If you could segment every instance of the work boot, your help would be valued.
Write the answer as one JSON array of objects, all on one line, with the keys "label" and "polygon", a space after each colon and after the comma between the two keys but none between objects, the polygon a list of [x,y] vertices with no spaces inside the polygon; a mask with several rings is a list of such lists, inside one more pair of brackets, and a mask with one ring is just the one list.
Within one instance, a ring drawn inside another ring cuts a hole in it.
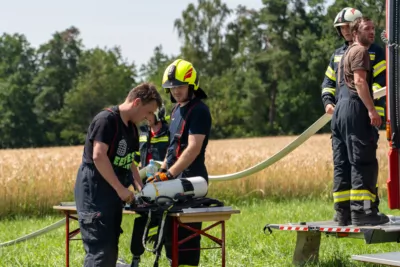
[{"label": "work boot", "polygon": [[346,210],[342,209],[343,210],[337,210],[334,216],[333,220],[338,223],[338,226],[344,226],[351,225],[352,223],[351,219],[351,215],[350,210]]},{"label": "work boot", "polygon": [[[348,213],[349,215],[347,220],[347,224],[345,225],[344,224],[345,224],[343,221],[340,223],[344,225],[339,225],[342,226],[351,225],[352,224],[350,212]],[[338,217],[338,215],[336,211],[333,218],[334,223],[335,222],[339,222]]]},{"label": "work boot", "polygon": [[357,226],[372,225],[381,225],[389,222],[390,221],[389,217],[382,213],[379,213],[373,212],[369,214],[362,213],[356,212],[352,212],[351,216],[353,225]]},{"label": "work boot", "polygon": [[131,264],[130,267],[139,267],[140,257],[138,256],[134,256]]}]

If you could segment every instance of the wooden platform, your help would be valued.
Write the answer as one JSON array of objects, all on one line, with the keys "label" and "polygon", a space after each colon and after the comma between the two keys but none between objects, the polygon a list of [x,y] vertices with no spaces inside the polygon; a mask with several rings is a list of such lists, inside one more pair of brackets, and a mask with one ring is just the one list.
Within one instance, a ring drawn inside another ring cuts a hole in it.
[{"label": "wooden platform", "polygon": [[238,210],[234,210],[230,207],[214,207],[210,208],[202,208],[188,209],[184,209],[179,213],[172,213],[168,216],[176,217],[183,223],[199,222],[218,221],[222,221],[229,220],[232,214],[238,214],[241,212]]},{"label": "wooden platform", "polygon": [[[66,238],[65,242],[66,252],[66,266],[69,267],[69,257],[70,251],[69,247],[70,245],[70,241],[77,240],[81,240],[79,239],[73,238],[80,233],[80,229],[78,228],[74,230],[70,231],[70,220],[78,220],[77,214],[77,210],[74,202],[61,202],[60,205],[54,206],[53,205],[53,209],[61,211],[65,214],[66,220],[66,228],[65,232]],[[124,214],[129,214],[133,215],[136,214],[134,211],[124,210],[123,211]]]},{"label": "wooden platform", "polygon": [[[77,210],[75,204],[75,203],[73,204],[62,204],[55,206],[53,206],[53,209],[61,211],[68,211],[70,215],[71,214],[77,214]],[[126,210],[124,208],[123,213],[126,214],[137,214],[134,211]],[[67,202],[70,203],[72,202]]]},{"label": "wooden platform", "polygon": [[354,260],[371,263],[382,264],[392,266],[400,266],[400,252],[389,252],[387,253],[372,254],[358,255],[353,255],[352,258]]},{"label": "wooden platform", "polygon": [[[272,229],[283,231],[295,232],[297,236],[296,242],[293,255],[293,262],[295,265],[307,262],[319,260],[319,251],[322,234],[338,238],[348,238],[363,239],[366,244],[373,244],[393,242],[398,243],[400,242],[400,218],[394,217],[395,220],[383,225],[369,226],[355,226],[351,225],[347,226],[338,226],[337,222],[331,221],[299,222],[292,222],[280,224],[267,224],[264,228],[264,232],[267,228],[272,233]],[[359,255],[353,256],[353,259],[367,262],[376,262],[382,264],[385,259],[389,262],[395,263],[398,259],[399,265],[391,265],[394,266],[400,266],[400,252],[399,254],[393,253],[385,253],[381,254]]]}]

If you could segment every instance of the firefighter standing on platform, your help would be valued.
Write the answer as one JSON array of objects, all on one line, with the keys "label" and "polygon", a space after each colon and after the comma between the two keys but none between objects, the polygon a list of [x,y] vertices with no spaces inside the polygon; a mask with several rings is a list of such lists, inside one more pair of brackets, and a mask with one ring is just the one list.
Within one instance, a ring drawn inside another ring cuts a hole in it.
[{"label": "firefighter standing on platform", "polygon": [[[338,225],[343,226],[350,224],[358,226],[367,225],[377,225],[389,222],[389,218],[385,215],[378,212],[374,205],[376,194],[376,186],[378,174],[378,162],[376,156],[378,133],[377,127],[381,125],[382,119],[374,106],[373,99],[373,70],[368,50],[369,46],[373,44],[375,32],[374,23],[366,17],[358,17],[350,25],[350,29],[354,42],[350,45],[341,59],[338,67],[337,84],[339,91],[337,104],[333,114],[331,123],[335,168],[335,187],[334,194],[336,202],[334,206],[337,213]],[[345,165],[347,167],[340,169],[335,167]]]},{"label": "firefighter standing on platform", "polygon": [[[345,40],[345,42],[341,47],[337,48],[331,57],[330,62],[327,68],[322,86],[322,99],[326,113],[333,114],[337,99],[337,69],[339,61],[347,49],[354,41],[349,29],[349,23],[353,21],[358,17],[362,17],[362,13],[358,10],[350,7],[346,7],[339,12],[335,18],[334,25],[339,36]],[[384,50],[376,44],[371,44],[368,50],[373,68],[373,91],[375,91],[385,86],[386,86],[386,63]],[[335,204],[341,202],[349,203],[350,192],[343,192],[339,189],[342,176],[349,172],[350,164],[347,160],[340,159],[347,156],[345,155],[341,156],[340,151],[336,151],[334,163],[334,177],[333,195]],[[380,99],[375,100],[375,108],[384,121],[385,118],[384,108],[385,104],[385,98],[381,97]],[[378,185],[376,185],[376,199],[374,203],[375,210],[379,211],[378,207],[380,203],[378,193]],[[337,216],[335,213],[334,221],[337,221]],[[342,194],[346,194],[346,197],[341,197]]]},{"label": "firefighter standing on platform", "polygon": [[165,158],[167,150],[169,143],[169,132],[168,128],[169,126],[166,120],[165,112],[165,107],[164,105],[154,113],[154,116],[149,116],[147,119],[149,124],[140,127],[140,167],[142,168],[148,165],[150,159],[157,161],[163,161]]},{"label": "firefighter standing on platform", "polygon": [[[146,182],[163,181],[185,177],[201,176],[208,181],[208,173],[205,164],[205,152],[208,142],[212,121],[210,112],[208,106],[201,100],[207,98],[206,94],[199,86],[199,79],[198,74],[191,63],[181,59],[177,59],[171,64],[166,69],[163,76],[162,85],[166,92],[170,94],[170,98],[173,103],[177,103],[172,112],[170,125],[169,129],[170,133],[170,143],[168,148],[166,157],[158,173],[154,177],[150,177]],[[179,251],[179,266],[198,266],[200,259],[200,235],[181,245],[180,248],[195,249],[197,250]],[[171,259],[171,231],[166,231],[165,236],[165,245],[167,258]],[[178,233],[179,241],[193,234],[193,232],[180,227]],[[191,223],[190,226],[197,229],[201,229],[202,223]]]}]

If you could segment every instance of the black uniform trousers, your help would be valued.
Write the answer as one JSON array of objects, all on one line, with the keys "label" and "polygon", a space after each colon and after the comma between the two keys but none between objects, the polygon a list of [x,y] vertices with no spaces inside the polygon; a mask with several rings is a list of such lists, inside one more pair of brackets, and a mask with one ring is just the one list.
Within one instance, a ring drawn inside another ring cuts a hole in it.
[{"label": "black uniform trousers", "polygon": [[335,210],[339,212],[351,212],[353,214],[362,213],[366,214],[372,212],[376,213],[378,210],[376,199],[377,195],[378,162],[376,157],[377,143],[379,136],[378,130],[371,125],[367,109],[356,92],[351,92],[345,84],[340,89],[338,102],[335,108],[331,123],[334,170],[334,182],[333,186],[334,206]]},{"label": "black uniform trousers", "polygon": [[[195,237],[182,244],[178,248],[179,249],[178,254],[178,265],[187,267],[192,266],[198,266],[200,261],[201,234]],[[168,228],[166,229],[171,229],[170,231],[166,231],[165,236],[165,244],[166,256],[171,262],[172,258],[172,218],[168,216],[167,221],[168,225],[166,224]],[[178,227],[178,241],[182,240],[194,234],[194,232],[182,227]],[[198,230],[202,229],[202,222],[197,222],[193,223],[185,223],[186,225]]]},{"label": "black uniform trousers", "polygon": [[78,171],[74,192],[78,216],[78,220],[80,229],[85,252],[84,267],[105,267],[116,266],[116,262],[118,257],[118,249],[119,237],[122,232],[121,228],[123,203],[113,188],[108,184],[106,180],[97,174],[93,164],[82,164]]},{"label": "black uniform trousers", "polygon": [[[143,233],[148,235],[145,242],[154,242],[154,245],[146,244],[152,250],[158,243],[158,235],[160,232],[159,225],[161,224],[162,214],[152,214],[147,233],[145,233],[145,227],[148,217],[146,214],[136,218],[134,223],[134,227],[132,235],[131,247],[131,251],[133,255],[133,260],[138,259],[144,253],[145,249],[142,244]],[[187,267],[192,266],[198,266],[200,259],[200,243],[201,237],[198,236],[180,245],[178,249],[188,249],[183,251],[178,251],[178,265]],[[163,235],[157,253],[161,252],[162,248],[165,248],[165,254],[170,263],[172,262],[172,222],[173,218],[167,215],[163,231]],[[179,227],[178,232],[178,240],[181,240],[195,233],[185,228]],[[201,229],[203,223],[187,223],[185,224],[196,229]]]}]

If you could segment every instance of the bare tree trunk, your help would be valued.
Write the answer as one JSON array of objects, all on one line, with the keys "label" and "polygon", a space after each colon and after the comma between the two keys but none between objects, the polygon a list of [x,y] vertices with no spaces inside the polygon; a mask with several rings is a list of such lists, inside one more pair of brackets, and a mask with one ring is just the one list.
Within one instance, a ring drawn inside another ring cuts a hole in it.
[{"label": "bare tree trunk", "polygon": [[276,102],[277,88],[277,83],[278,82],[274,81],[270,89],[270,101],[269,116],[269,126],[272,127],[275,119],[276,111],[276,105],[275,100]]}]

